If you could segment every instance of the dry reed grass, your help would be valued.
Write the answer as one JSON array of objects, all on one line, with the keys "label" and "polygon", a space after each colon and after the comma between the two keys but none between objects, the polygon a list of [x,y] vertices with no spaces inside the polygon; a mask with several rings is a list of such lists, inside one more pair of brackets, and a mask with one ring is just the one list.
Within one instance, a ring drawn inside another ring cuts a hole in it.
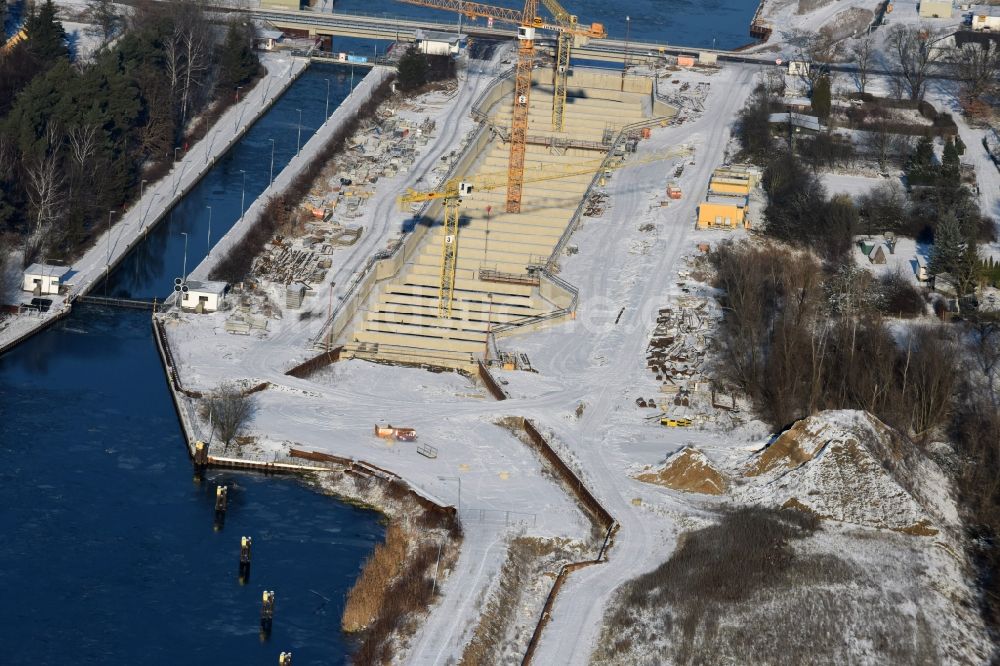
[{"label": "dry reed grass", "polygon": [[363,630],[372,624],[382,606],[391,583],[397,576],[402,568],[410,545],[410,538],[399,522],[394,520],[388,527],[385,541],[377,546],[364,565],[361,576],[348,595],[342,620],[342,628],[348,632],[357,632]]}]

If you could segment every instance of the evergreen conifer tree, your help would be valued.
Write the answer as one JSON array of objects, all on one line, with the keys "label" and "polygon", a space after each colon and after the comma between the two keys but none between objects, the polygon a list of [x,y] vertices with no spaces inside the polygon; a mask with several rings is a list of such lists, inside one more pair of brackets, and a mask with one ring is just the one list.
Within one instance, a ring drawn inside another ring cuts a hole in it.
[{"label": "evergreen conifer tree", "polygon": [[940,175],[942,180],[942,184],[953,186],[960,184],[960,167],[959,154],[955,144],[950,138],[946,143],[943,151]]},{"label": "evergreen conifer tree", "polygon": [[931,252],[929,267],[931,274],[950,272],[959,266],[966,251],[966,244],[962,232],[961,226],[956,216],[949,211],[939,221],[935,229],[933,246]]},{"label": "evergreen conifer tree", "polygon": [[830,115],[832,103],[831,98],[831,86],[829,77],[823,75],[816,83],[813,90],[811,103],[812,109],[819,118],[826,120]]},{"label": "evergreen conifer tree", "polygon": [[61,23],[55,17],[56,10],[52,0],[47,0],[39,8],[35,8],[27,18],[25,26],[27,34],[29,48],[40,60],[51,65],[56,59],[68,57],[65,31]]}]

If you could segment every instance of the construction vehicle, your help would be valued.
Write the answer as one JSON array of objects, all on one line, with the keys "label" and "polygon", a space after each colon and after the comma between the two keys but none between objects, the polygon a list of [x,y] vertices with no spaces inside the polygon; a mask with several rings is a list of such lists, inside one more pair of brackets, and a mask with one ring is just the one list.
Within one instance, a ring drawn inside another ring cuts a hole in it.
[{"label": "construction vehicle", "polygon": [[691,419],[685,418],[680,418],[664,417],[660,419],[660,424],[667,427],[690,427],[692,423]]},{"label": "construction vehicle", "polygon": [[[452,178],[434,190],[424,191],[409,189],[399,197],[400,206],[405,210],[412,204],[439,200],[443,201],[444,213],[441,276],[439,291],[439,315],[451,318],[458,247],[459,220],[462,199],[477,190],[492,191],[503,188],[505,184],[504,173],[487,173],[465,178]],[[561,179],[584,174],[603,172],[601,183],[615,170],[628,166],[649,163],[690,154],[690,148],[682,146],[660,153],[656,153],[626,162],[623,155],[585,162],[560,169],[549,166],[542,170],[530,170],[522,178],[523,183],[533,183]]]},{"label": "construction vehicle", "polygon": [[523,11],[461,0],[399,0],[410,4],[454,11],[471,19],[484,18],[517,26],[518,54],[516,67],[507,180],[506,213],[519,213],[521,204],[532,72],[535,55],[535,31],[539,29],[550,30],[558,33],[557,63],[554,69],[553,126],[558,132],[562,130],[566,97],[567,79],[572,47],[574,43],[584,43],[591,38],[606,38],[606,32],[601,24],[593,23],[588,27],[580,27],[576,17],[569,14],[554,0],[541,0],[555,16],[555,23],[548,23],[537,15],[538,0],[525,0]]},{"label": "construction vehicle", "polygon": [[402,441],[415,441],[417,437],[416,430],[412,428],[400,427],[394,427],[390,425],[381,426],[376,424],[375,429],[375,436],[384,439]]}]

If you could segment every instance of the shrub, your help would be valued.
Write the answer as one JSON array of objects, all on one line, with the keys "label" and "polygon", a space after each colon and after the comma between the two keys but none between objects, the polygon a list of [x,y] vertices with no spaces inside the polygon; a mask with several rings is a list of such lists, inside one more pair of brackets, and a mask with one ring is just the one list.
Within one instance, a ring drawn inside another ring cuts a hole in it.
[{"label": "shrub", "polygon": [[926,313],[926,302],[919,288],[915,286],[909,278],[898,270],[883,275],[879,280],[879,286],[882,293],[882,306],[881,311],[888,316],[905,317],[917,317]]}]

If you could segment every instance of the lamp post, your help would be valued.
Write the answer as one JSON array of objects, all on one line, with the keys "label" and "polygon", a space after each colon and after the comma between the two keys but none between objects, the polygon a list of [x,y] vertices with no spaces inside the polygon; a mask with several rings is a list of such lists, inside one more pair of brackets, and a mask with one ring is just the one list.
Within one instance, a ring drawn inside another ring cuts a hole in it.
[{"label": "lamp post", "polygon": [[241,205],[241,212],[240,221],[242,222],[244,216],[245,210],[245,191],[246,171],[241,169],[240,172],[242,175]]},{"label": "lamp post", "polygon": [[438,476],[438,479],[443,481],[448,480],[456,480],[458,484],[458,492],[457,511],[460,519],[461,509],[461,477],[457,476]]},{"label": "lamp post", "polygon": [[118,211],[109,210],[107,228],[107,264],[108,269],[110,268],[111,252],[111,232],[110,228],[112,215]]},{"label": "lamp post", "polygon": [[329,111],[330,89],[330,80],[328,77],[326,80],[327,85],[326,108],[325,114],[325,118],[329,119]]},{"label": "lamp post", "polygon": [[630,22],[630,16],[626,15],[626,30],[625,45],[623,65],[623,80],[628,67],[629,53],[629,44]]},{"label": "lamp post", "polygon": [[210,205],[205,207],[208,209],[208,221],[207,240],[208,252],[211,253],[211,234],[212,212],[212,208]]},{"label": "lamp post", "polygon": [[182,274],[182,284],[186,282],[186,264],[187,258],[188,236],[188,232],[181,232],[181,235],[184,236],[184,248]]},{"label": "lamp post", "polygon": [[296,154],[300,153],[301,147],[301,140],[302,118],[302,109],[297,109],[299,116],[298,128],[297,149]]},{"label": "lamp post", "polygon": [[273,179],[274,157],[274,153],[275,147],[274,138],[270,139],[271,145],[271,159],[270,164],[269,189],[273,184]]}]

